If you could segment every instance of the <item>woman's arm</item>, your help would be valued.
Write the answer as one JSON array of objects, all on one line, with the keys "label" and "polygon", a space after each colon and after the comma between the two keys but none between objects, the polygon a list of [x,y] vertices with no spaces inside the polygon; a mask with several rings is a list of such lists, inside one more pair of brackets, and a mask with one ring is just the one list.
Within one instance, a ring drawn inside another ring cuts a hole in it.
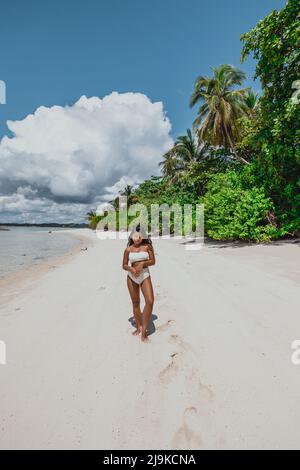
[{"label": "woman's arm", "polygon": [[129,250],[126,248],[124,252],[123,259],[122,268],[127,271],[129,271],[133,274],[135,274],[135,268],[134,268],[128,264],[129,260]]},{"label": "woman's arm", "polygon": [[127,247],[124,252],[123,259],[122,268],[127,271],[130,271],[131,266],[128,264],[129,260],[129,253]]},{"label": "woman's arm", "polygon": [[149,255],[149,260],[145,261],[138,261],[134,263],[134,267],[135,273],[134,275],[138,276],[142,271],[145,268],[149,266],[153,266],[155,263],[155,257],[153,249],[148,245],[147,247],[147,251]]},{"label": "woman's arm", "polygon": [[149,254],[149,260],[143,262],[143,268],[144,268],[155,265],[155,261],[156,262],[153,248],[148,245],[147,249]]}]

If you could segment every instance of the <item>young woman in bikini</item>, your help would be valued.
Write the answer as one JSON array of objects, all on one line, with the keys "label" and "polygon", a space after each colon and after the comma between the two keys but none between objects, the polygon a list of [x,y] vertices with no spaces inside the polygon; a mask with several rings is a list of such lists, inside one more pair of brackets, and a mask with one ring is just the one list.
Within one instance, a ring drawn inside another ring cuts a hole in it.
[{"label": "young woman in bikini", "polygon": [[[123,256],[123,269],[128,271],[127,280],[127,284],[132,302],[136,326],[136,330],[131,334],[136,335],[141,334],[141,341],[148,341],[147,327],[153,310],[154,296],[149,267],[155,264],[155,257],[151,239],[139,230],[135,230],[129,235],[128,243]],[[142,316],[140,307],[140,289],[145,299],[145,305]]]}]

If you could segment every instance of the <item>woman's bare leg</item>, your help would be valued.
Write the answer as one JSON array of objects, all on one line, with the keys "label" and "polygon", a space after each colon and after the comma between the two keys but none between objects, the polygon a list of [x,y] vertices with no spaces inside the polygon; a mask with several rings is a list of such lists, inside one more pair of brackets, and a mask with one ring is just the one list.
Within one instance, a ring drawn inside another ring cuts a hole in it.
[{"label": "woman's bare leg", "polygon": [[139,285],[133,281],[132,280],[128,275],[127,278],[127,284],[129,292],[131,297],[133,308],[133,312],[135,319],[136,326],[136,330],[131,334],[136,335],[137,335],[141,332],[142,326],[142,316],[140,306],[140,296]]},{"label": "woman's bare leg", "polygon": [[142,341],[148,341],[147,329],[149,321],[151,317],[153,308],[154,300],[154,296],[152,284],[150,275],[142,282],[141,287],[142,292],[145,300],[145,306],[143,312],[143,318],[142,333],[141,337]]}]

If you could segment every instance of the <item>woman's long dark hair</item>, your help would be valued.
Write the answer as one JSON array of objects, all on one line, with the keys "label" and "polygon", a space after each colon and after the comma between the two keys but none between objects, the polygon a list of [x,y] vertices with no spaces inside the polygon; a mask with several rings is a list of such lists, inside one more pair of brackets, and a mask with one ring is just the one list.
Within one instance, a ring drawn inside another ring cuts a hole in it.
[{"label": "woman's long dark hair", "polygon": [[138,224],[135,229],[132,230],[129,236],[128,240],[127,247],[130,247],[133,243],[132,237],[134,233],[138,232],[141,233],[142,237],[142,241],[141,244],[144,245],[149,245],[150,249],[153,250],[153,246],[152,241],[150,237],[140,226],[140,224]]}]

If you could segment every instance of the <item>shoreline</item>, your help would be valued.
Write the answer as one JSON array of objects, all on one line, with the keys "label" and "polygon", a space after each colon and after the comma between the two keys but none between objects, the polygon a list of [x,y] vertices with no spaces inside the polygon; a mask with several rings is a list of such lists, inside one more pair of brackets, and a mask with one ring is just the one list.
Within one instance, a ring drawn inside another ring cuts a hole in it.
[{"label": "shoreline", "polygon": [[[62,234],[66,234],[79,240],[79,244],[67,250],[65,253],[45,259],[41,261],[34,262],[28,266],[20,267],[16,270],[0,278],[0,308],[6,305],[17,296],[34,287],[35,283],[42,279],[44,275],[52,271],[61,267],[82,251],[83,247],[90,247],[94,246],[96,241],[102,239],[97,237],[96,230],[88,228],[73,228],[75,229],[57,230],[52,230],[52,235]],[[214,249],[214,248],[221,249],[249,248],[280,247],[290,245],[298,245],[300,242],[300,238],[290,239],[283,239],[266,242],[248,242],[239,240],[235,241],[228,241],[214,240],[205,236],[203,245],[201,249],[205,248]],[[169,240],[174,243],[185,244],[190,242],[184,239],[176,239],[171,236]],[[115,240],[120,240],[118,237],[119,231],[112,233],[116,236]],[[126,237],[120,241],[124,243],[130,232],[126,232]],[[152,240],[155,244],[161,237]]]},{"label": "shoreline", "polygon": [[27,266],[21,267],[14,271],[0,278],[0,308],[7,304],[17,296],[28,290],[46,274],[51,271],[62,266],[78,254],[79,254],[84,246],[90,247],[94,244],[92,238],[87,234],[77,231],[88,230],[90,234],[92,229],[69,229],[67,230],[52,230],[52,234],[57,234],[61,233],[69,235],[79,241],[78,245],[70,248],[63,254],[55,255],[41,261],[35,262]]}]

